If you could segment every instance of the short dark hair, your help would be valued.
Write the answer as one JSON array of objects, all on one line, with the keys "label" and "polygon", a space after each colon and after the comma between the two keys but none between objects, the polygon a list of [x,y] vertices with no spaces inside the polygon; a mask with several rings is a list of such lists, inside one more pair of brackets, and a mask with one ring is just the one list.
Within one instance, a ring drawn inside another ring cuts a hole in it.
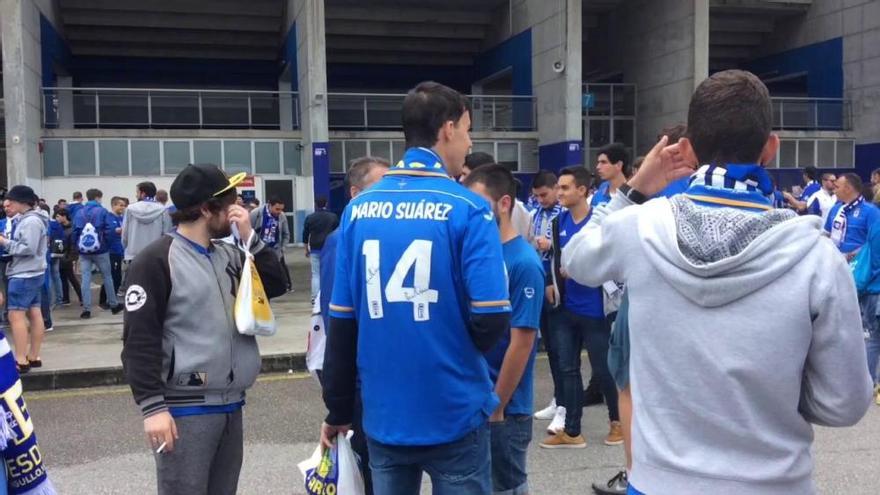
[{"label": "short dark hair", "polygon": [[50,214],[50,208],[45,204],[40,204],[37,206],[48,214],[49,212]]},{"label": "short dark hair", "polygon": [[234,188],[220,195],[211,198],[207,201],[203,203],[174,211],[171,215],[172,223],[176,225],[195,222],[202,217],[202,208],[206,209],[214,215],[234,204],[236,195]]},{"label": "short dark hair", "polygon": [[558,181],[556,174],[549,170],[545,170],[541,169],[535,176],[532,181],[531,185],[531,189],[535,189],[543,187],[547,187],[551,188],[555,187]]},{"label": "short dark hair", "polygon": [[86,192],[86,197],[88,201],[92,201],[98,198],[103,198],[103,193],[99,189],[91,188],[93,189],[88,189]]},{"label": "short dark hair", "polygon": [[824,172],[826,173],[822,173],[821,176],[822,180],[824,180],[828,179],[832,176],[836,177],[836,174],[832,172]]},{"label": "short dark hair", "polygon": [[315,206],[320,209],[322,208],[326,208],[328,201],[326,197],[322,196],[319,196],[315,198]]},{"label": "short dark hair", "polygon": [[353,186],[363,190],[367,175],[371,172],[374,167],[379,166],[386,168],[390,168],[390,162],[384,158],[368,156],[352,159],[349,163],[344,181],[346,190]]},{"label": "short dark hair", "polygon": [[469,154],[465,157],[464,166],[468,167],[472,171],[481,166],[487,165],[495,163],[495,159],[491,154],[484,152],[474,152]]},{"label": "short dark hair", "polygon": [[148,197],[152,198],[156,196],[157,192],[156,186],[153,182],[145,181],[140,183],[136,186],[138,191]]},{"label": "short dark hair", "polygon": [[284,201],[283,201],[279,198],[275,196],[269,198],[267,202],[269,205],[284,204]]},{"label": "short dark hair", "polygon": [[688,113],[688,135],[698,160],[703,164],[753,163],[758,160],[770,134],[772,123],[772,107],[769,93],[765,85],[752,73],[739,70],[726,70],[714,74],[702,82],[695,91],[690,101]]},{"label": "short dark hair", "polygon": [[559,176],[571,175],[572,176],[577,187],[584,187],[589,189],[592,181],[592,175],[584,166],[571,166],[573,167],[568,167],[561,170]]},{"label": "short dark hair", "polygon": [[156,191],[155,197],[156,201],[160,202],[167,202],[168,200],[168,192],[164,190],[160,189]]},{"label": "short dark hair", "polygon": [[613,164],[618,162],[622,162],[622,171],[624,175],[629,176],[630,174],[630,164],[629,155],[622,143],[610,143],[600,148],[597,152],[597,159],[600,154],[605,154],[609,161]]},{"label": "short dark hair", "polygon": [[246,204],[252,204],[256,206],[260,206],[260,202],[257,198],[253,197],[246,202]]},{"label": "short dark hair", "polygon": [[63,201],[66,205],[67,201],[67,200],[62,198],[58,200],[57,204],[61,204]]},{"label": "short dark hair", "polygon": [[861,178],[857,174],[853,173],[846,173],[841,176],[856,190],[861,193],[863,189],[863,182]]},{"label": "short dark hair", "polygon": [[516,183],[513,174],[505,167],[501,165],[492,163],[480,166],[471,172],[464,181],[463,185],[467,187],[477,183],[483,184],[489,194],[495,201],[499,201],[502,197],[506,195],[510,196],[512,202],[511,207],[516,200]]},{"label": "short dark hair", "polygon": [[77,191],[76,191],[72,194],[72,198],[75,200],[79,199],[81,200],[83,195],[82,194],[81,192]]},{"label": "short dark hair", "polygon": [[53,217],[63,216],[69,220],[70,220],[70,216],[68,211],[66,209],[62,208],[55,211]]},{"label": "short dark hair", "polygon": [[804,170],[804,175],[806,175],[809,179],[814,181],[819,177],[818,172],[818,170],[813,166],[807,166]]},{"label": "short dark hair", "polygon": [[470,104],[467,98],[451,88],[432,81],[426,81],[419,84],[409,91],[403,102],[402,119],[404,135],[407,147],[433,147],[436,143],[439,130],[449,121],[457,123],[466,112],[470,112]]},{"label": "short dark hair", "polygon": [[683,123],[677,123],[668,125],[661,130],[657,137],[657,142],[665,136],[668,138],[668,144],[676,144],[681,138],[687,137],[687,125]]},{"label": "short dark hair", "polygon": [[111,205],[113,205],[117,203],[118,202],[120,202],[124,204],[126,203],[126,199],[124,197],[114,196],[111,199]]}]

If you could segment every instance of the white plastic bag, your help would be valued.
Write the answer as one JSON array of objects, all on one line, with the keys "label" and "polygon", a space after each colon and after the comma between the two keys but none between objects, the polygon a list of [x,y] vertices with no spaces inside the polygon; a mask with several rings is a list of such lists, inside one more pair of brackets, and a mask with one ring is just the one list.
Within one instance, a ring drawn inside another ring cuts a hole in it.
[{"label": "white plastic bag", "polygon": [[234,307],[234,318],[238,332],[245,335],[260,336],[273,336],[276,332],[276,323],[258,271],[253,260],[253,256],[248,249],[254,238],[255,232],[251,233],[247,243],[242,243],[237,230],[233,229],[236,236],[237,245],[245,253],[245,260],[242,270]]},{"label": "white plastic bag", "polygon": [[306,493],[310,495],[364,495],[365,491],[363,478],[358,465],[357,457],[351,446],[350,439],[353,434],[350,430],[346,436],[339,434],[332,448],[322,452],[320,444],[310,458],[300,462],[298,466],[305,480]]},{"label": "white plastic bag", "polygon": [[320,292],[318,294],[313,305],[310,330],[307,337],[307,347],[306,362],[308,371],[317,378],[317,371],[323,370],[324,354],[326,341],[326,337],[323,320],[320,308]]}]

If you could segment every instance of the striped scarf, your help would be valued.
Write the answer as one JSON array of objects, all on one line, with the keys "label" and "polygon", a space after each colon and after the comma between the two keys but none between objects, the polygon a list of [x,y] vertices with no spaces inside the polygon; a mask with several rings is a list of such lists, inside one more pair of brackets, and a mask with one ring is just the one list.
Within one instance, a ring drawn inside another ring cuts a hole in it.
[{"label": "striped scarf", "polygon": [[832,222],[830,236],[831,239],[838,248],[844,241],[846,235],[847,223],[847,216],[849,212],[860,206],[865,202],[865,198],[860,195],[857,199],[840,207]]},{"label": "striped scarf", "polygon": [[55,495],[55,490],[48,478],[38,446],[31,417],[22,395],[22,385],[15,364],[15,358],[5,337],[0,332],[0,415],[0,449],[6,470],[6,488],[11,495]]},{"label": "striped scarf", "polygon": [[690,177],[689,186],[685,195],[694,202],[707,206],[724,207],[735,207],[755,211],[763,211],[772,209],[772,199],[774,188],[769,176],[764,168],[755,164],[729,164],[724,166],[714,165],[703,165]]}]

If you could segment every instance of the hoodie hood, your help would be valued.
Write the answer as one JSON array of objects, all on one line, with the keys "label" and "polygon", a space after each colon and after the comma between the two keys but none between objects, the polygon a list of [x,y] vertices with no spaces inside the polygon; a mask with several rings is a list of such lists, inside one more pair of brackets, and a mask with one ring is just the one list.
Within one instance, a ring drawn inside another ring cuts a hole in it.
[{"label": "hoodie hood", "polygon": [[47,229],[50,221],[48,213],[37,207],[28,211],[21,215],[20,221],[24,221],[26,218],[30,218],[34,217],[40,220]]},{"label": "hoodie hood", "polygon": [[132,218],[143,224],[148,224],[159,220],[165,212],[165,207],[160,203],[152,201],[139,201],[129,206],[127,210]]},{"label": "hoodie hood", "polygon": [[683,196],[678,196],[671,199],[658,199],[644,205],[651,211],[639,216],[639,234],[648,260],[679,293],[700,307],[719,307],[737,300],[772,282],[799,262],[822,237],[821,218],[811,215],[799,217],[793,212],[785,210],[771,210],[763,212],[751,212],[738,209],[701,206]]}]

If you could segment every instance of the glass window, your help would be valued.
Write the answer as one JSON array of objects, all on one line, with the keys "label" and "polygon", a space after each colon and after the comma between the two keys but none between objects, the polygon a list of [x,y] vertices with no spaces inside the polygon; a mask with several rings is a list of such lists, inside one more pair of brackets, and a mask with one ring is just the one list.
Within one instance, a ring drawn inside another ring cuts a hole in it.
[{"label": "glass window", "polygon": [[850,140],[841,140],[837,142],[837,154],[836,156],[838,168],[850,168],[854,167],[854,141]]},{"label": "glass window", "polygon": [[513,172],[519,171],[519,147],[517,142],[499,142],[497,145],[498,151],[498,155],[496,158],[496,162],[504,166]]},{"label": "glass window", "polygon": [[378,157],[388,159],[390,162],[391,156],[391,143],[388,141],[370,141],[370,147],[369,154],[374,157]]},{"label": "glass window", "polygon": [[343,141],[330,141],[330,172],[335,173],[345,173],[345,160],[343,150]]},{"label": "glass window", "polygon": [[125,176],[129,175],[128,140],[98,140],[99,148],[100,175],[105,176]]},{"label": "glass window", "polygon": [[780,145],[779,156],[779,162],[778,166],[781,168],[796,168],[797,141],[791,140],[782,140]]},{"label": "glass window", "polygon": [[185,168],[188,164],[192,163],[190,157],[190,141],[163,141],[164,153],[164,175],[176,175]]},{"label": "glass window", "polygon": [[221,143],[219,140],[197,140],[193,142],[193,152],[194,158],[193,163],[202,164],[212,164],[220,166],[222,162]]},{"label": "glass window", "polygon": [[536,140],[520,141],[520,155],[519,172],[536,172],[539,170],[538,163],[538,144]]},{"label": "glass window", "polygon": [[587,85],[587,93],[592,94],[593,96],[593,107],[588,109],[589,115],[610,115],[611,111],[611,85]]},{"label": "glass window", "polygon": [[253,173],[251,164],[252,160],[251,153],[251,141],[228,140],[224,142],[224,169],[229,175],[237,173],[244,172],[249,174]]},{"label": "glass window", "polygon": [[68,151],[68,169],[69,175],[95,175],[96,171],[95,152],[95,141],[88,140],[88,141],[67,141]]},{"label": "glass window", "polygon": [[798,143],[798,167],[803,168],[809,166],[815,166],[815,141],[811,140],[800,140]]},{"label": "glass window", "polygon": [[345,141],[345,161],[346,171],[349,162],[356,159],[367,155],[367,141]]},{"label": "glass window", "polygon": [[819,168],[833,168],[836,166],[834,158],[835,148],[835,143],[831,140],[821,140],[817,142],[817,155],[816,166]]},{"label": "glass window", "polygon": [[63,149],[64,142],[61,140],[45,140],[43,143],[44,148],[43,155],[43,168],[44,176],[48,177],[53,176],[64,176]]},{"label": "glass window", "polygon": [[635,124],[634,120],[620,119],[615,119],[613,122],[614,136],[613,141],[621,143],[626,147],[630,148],[634,146],[635,142],[634,130]]},{"label": "glass window", "polygon": [[254,142],[255,166],[256,173],[261,174],[280,174],[280,159],[279,142],[272,142]]},{"label": "glass window", "polygon": [[488,142],[483,141],[479,142],[472,142],[471,153],[481,152],[486,153],[495,157],[494,142]]},{"label": "glass window", "polygon": [[613,87],[613,108],[615,116],[635,116],[635,106],[636,94],[635,87],[626,85]]},{"label": "glass window", "polygon": [[160,154],[160,146],[158,140],[132,140],[130,144],[131,148],[131,169],[132,175],[142,175],[144,176],[161,174]]},{"label": "glass window", "polygon": [[[589,131],[589,148],[598,148],[610,143],[611,141],[611,120],[602,120],[592,119],[588,121]],[[591,160],[595,158],[594,156],[590,156]]]},{"label": "glass window", "polygon": [[294,175],[298,176],[302,175],[302,161],[301,144],[296,141],[283,141],[284,174],[289,175]]}]

